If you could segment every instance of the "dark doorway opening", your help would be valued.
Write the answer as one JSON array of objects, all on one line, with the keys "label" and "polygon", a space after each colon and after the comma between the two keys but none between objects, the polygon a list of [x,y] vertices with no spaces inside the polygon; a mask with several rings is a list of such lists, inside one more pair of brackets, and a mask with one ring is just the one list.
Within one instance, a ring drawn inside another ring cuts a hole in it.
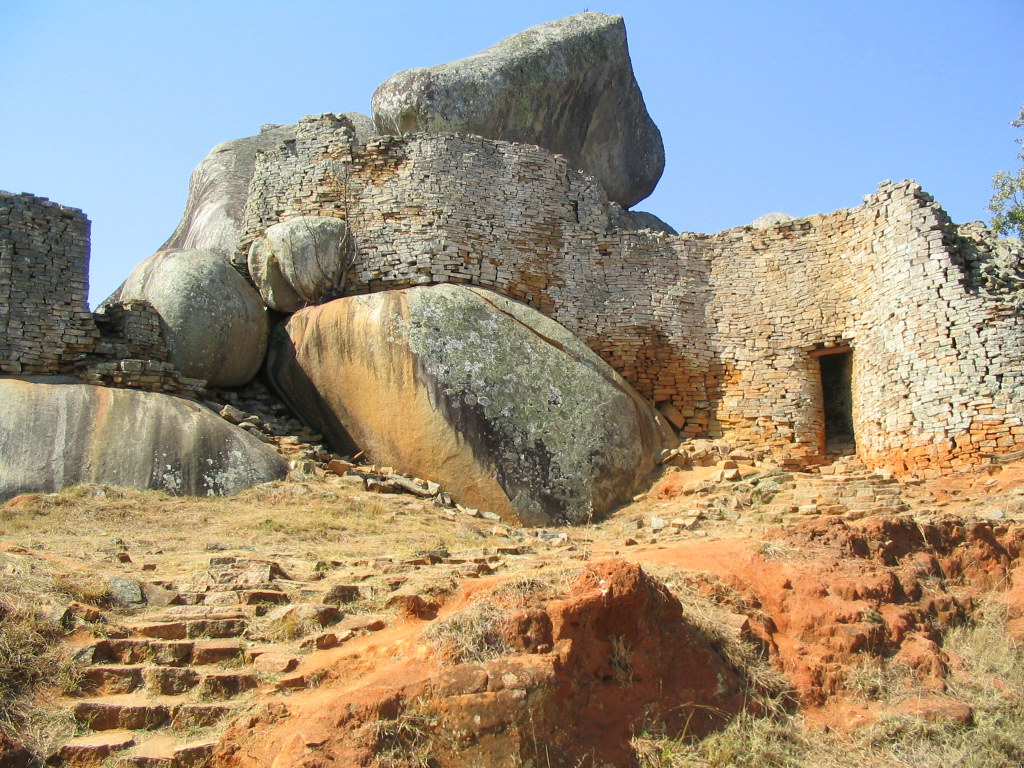
[{"label": "dark doorway opening", "polygon": [[825,421],[825,434],[826,452],[832,454],[851,454],[856,452],[856,448],[852,412],[852,351],[847,348],[831,354],[823,354],[819,358]]}]

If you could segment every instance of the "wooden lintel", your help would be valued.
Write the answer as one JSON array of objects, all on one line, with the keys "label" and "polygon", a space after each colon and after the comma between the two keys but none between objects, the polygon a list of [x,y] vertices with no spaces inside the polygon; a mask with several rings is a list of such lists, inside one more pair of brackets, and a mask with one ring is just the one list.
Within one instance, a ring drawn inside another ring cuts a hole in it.
[{"label": "wooden lintel", "polygon": [[850,352],[852,348],[847,344],[830,347],[812,350],[812,351],[808,353],[810,357],[815,358],[835,354]]}]

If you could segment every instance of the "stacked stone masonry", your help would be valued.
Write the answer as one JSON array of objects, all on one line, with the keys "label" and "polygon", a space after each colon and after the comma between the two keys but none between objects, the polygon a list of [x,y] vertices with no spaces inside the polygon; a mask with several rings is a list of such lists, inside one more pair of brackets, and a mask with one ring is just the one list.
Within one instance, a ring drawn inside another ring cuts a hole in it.
[{"label": "stacked stone masonry", "polygon": [[94,315],[87,307],[90,222],[80,210],[66,207],[32,195],[0,192],[0,374],[44,374],[71,373],[88,382],[110,386],[150,389],[194,396],[206,383],[181,376],[167,361],[168,352],[158,314],[145,302],[114,303]]},{"label": "stacked stone masonry", "polygon": [[[777,457],[797,464],[819,461],[826,448],[826,402],[818,356],[840,350],[850,350],[851,417],[858,455],[869,465],[932,473],[972,464],[1024,448],[1024,268],[1019,243],[996,240],[980,225],[957,226],[914,182],[884,183],[861,206],[760,228],[740,227],[712,235],[620,230],[611,223],[621,221],[594,180],[568,167],[566,160],[537,147],[451,134],[379,137],[359,146],[347,118],[327,114],[301,120],[294,139],[258,156],[235,261],[243,272],[249,245],[271,225],[303,214],[346,218],[356,251],[342,292],[346,295],[443,282],[478,284],[532,305],[573,331],[647,397],[671,414],[682,438],[721,437],[738,446],[769,446]],[[203,383],[184,379],[170,367],[158,316],[144,303],[109,306],[94,318],[85,306],[89,224],[83,213],[30,195],[0,194],[0,373],[51,373],[73,368],[93,383],[195,393]]]},{"label": "stacked stone masonry", "polygon": [[175,394],[197,399],[205,392],[206,380],[184,377],[168,362],[150,359],[128,359],[94,362],[81,366],[75,372],[76,376],[86,383],[103,386],[138,389]]},{"label": "stacked stone masonry", "polygon": [[242,265],[251,242],[272,224],[303,214],[347,218],[357,250],[344,292],[348,295],[444,281],[485,286],[534,306],[576,333],[649,399],[674,406],[682,437],[723,437],[737,445],[768,445],[782,460],[818,461],[825,450],[825,406],[817,355],[836,350],[852,351],[852,417],[858,455],[870,465],[928,472],[943,471],[1024,447],[1024,344],[1020,258],[975,225],[958,228],[914,182],[884,183],[861,206],[760,229],[741,227],[712,235],[685,233],[678,236],[613,229],[607,197],[592,179],[568,167],[565,159],[536,147],[450,134],[379,137],[359,147],[345,118],[327,115],[302,119],[294,140],[258,157],[235,263]]},{"label": "stacked stone masonry", "polygon": [[158,361],[168,361],[168,351],[162,330],[160,317],[152,305],[144,301],[128,301],[103,305],[93,316],[103,338],[97,345],[97,352],[104,357],[114,359],[142,359]]},{"label": "stacked stone masonry", "polygon": [[90,222],[80,210],[59,205],[41,197],[0,192],[0,373],[24,373],[53,374],[92,351],[99,334],[86,304]]}]

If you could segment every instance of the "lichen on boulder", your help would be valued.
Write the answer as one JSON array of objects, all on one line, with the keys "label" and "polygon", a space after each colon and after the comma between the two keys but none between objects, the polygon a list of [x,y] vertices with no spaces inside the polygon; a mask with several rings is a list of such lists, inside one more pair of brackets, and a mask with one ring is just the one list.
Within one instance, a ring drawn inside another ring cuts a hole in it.
[{"label": "lichen on boulder", "polygon": [[399,72],[377,88],[372,101],[373,120],[380,133],[453,132],[537,145],[567,157],[573,167],[595,176],[611,200],[627,208],[650,195],[664,170],[665,156],[660,132],[648,113],[632,70],[622,17],[589,12],[542,24],[508,38],[482,52],[454,62]]},{"label": "lichen on boulder", "polygon": [[297,312],[275,334],[268,357],[269,381],[282,399],[341,450],[364,449],[373,460],[440,483],[459,503],[496,512],[508,521],[538,524],[586,522],[628,499],[644,483],[671,436],[656,411],[595,354],[561,326],[526,306],[484,289],[442,284],[345,298]]},{"label": "lichen on boulder", "polygon": [[217,495],[237,493],[256,484],[282,478],[288,470],[287,462],[269,447],[195,402],[165,394],[91,386],[55,377],[42,377],[30,380],[0,379],[0,501],[25,492],[49,492],[80,483],[95,483],[194,495]]}]

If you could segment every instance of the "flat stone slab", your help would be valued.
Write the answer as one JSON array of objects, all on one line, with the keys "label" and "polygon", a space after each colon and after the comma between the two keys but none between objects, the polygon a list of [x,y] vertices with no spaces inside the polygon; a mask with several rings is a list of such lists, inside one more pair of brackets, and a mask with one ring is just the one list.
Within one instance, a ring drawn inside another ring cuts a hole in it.
[{"label": "flat stone slab", "polygon": [[136,744],[135,736],[132,732],[125,730],[110,730],[100,733],[95,733],[76,737],[68,742],[58,750],[59,757],[67,763],[74,765],[87,765],[98,764],[115,753],[130,748]]}]

